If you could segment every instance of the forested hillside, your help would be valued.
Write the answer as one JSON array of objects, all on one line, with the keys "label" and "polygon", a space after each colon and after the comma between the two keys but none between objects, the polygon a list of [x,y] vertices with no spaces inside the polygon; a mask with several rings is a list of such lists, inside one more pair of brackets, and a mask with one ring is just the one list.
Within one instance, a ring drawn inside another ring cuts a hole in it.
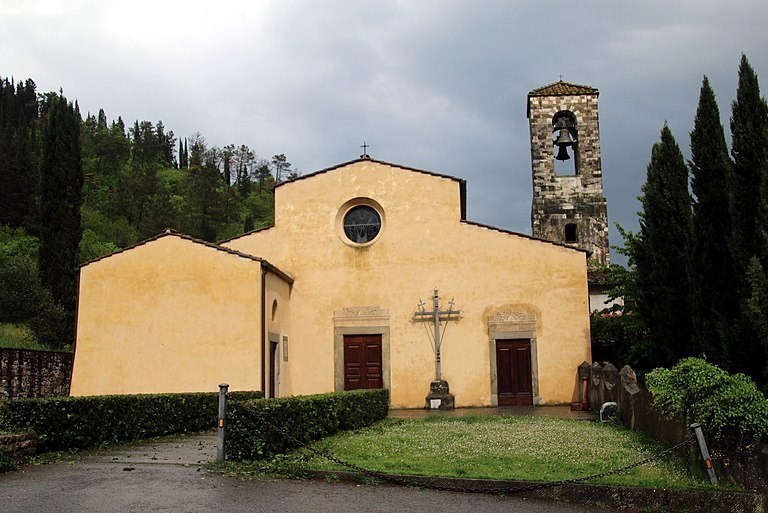
[{"label": "forested hillside", "polygon": [[221,147],[208,144],[201,132],[179,138],[160,121],[137,120],[127,126],[119,114],[111,119],[104,111],[81,114],[77,102],[71,103],[60,93],[39,93],[33,80],[21,81],[0,77],[0,329],[0,345],[5,329],[17,333],[20,325],[30,328],[25,335],[53,347],[70,344],[73,339],[77,265],[135,243],[170,228],[213,242],[273,223],[273,187],[276,182],[298,176],[284,155],[280,153],[267,160],[241,141]]}]

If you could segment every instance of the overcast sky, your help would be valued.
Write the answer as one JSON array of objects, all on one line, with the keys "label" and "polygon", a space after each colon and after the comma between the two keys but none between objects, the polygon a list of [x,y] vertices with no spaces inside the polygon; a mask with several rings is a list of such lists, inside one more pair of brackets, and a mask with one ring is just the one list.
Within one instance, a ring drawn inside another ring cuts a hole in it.
[{"label": "overcast sky", "polygon": [[[211,145],[247,144],[262,158],[283,152],[302,175],[359,157],[364,140],[373,158],[464,178],[468,183],[468,219],[530,234],[531,170],[525,96],[529,91],[559,80],[598,87],[604,183],[610,221],[635,230],[640,190],[653,144],[666,120],[686,154],[702,78],[706,73],[715,89],[726,131],[736,87],[738,63],[742,52],[748,56],[766,92],[768,86],[768,4],[765,0],[617,1],[542,2],[538,1],[380,1],[366,0],[194,1],[0,0],[0,76],[35,80],[40,92],[63,89],[65,96],[78,101],[83,114],[104,108],[109,119],[163,121],[179,138],[200,131]],[[612,227],[611,244],[621,243]]]}]

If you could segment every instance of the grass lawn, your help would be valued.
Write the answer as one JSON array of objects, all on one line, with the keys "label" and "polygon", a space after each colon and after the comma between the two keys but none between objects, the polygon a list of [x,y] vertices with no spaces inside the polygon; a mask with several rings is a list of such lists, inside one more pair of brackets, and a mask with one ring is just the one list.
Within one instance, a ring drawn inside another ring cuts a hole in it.
[{"label": "grass lawn", "polygon": [[[371,427],[353,432],[344,432],[315,443],[315,447],[329,452],[341,459],[372,470],[400,474],[536,481],[560,480],[590,475],[628,465],[665,449],[644,435],[610,424],[554,418],[519,416],[478,416],[461,417],[430,417],[422,419],[387,419]],[[641,466],[624,473],[592,481],[596,483],[632,486],[676,488],[702,487],[707,486],[700,477],[693,477],[686,464],[675,455],[668,455],[662,460]],[[300,450],[282,458],[283,463],[304,468],[331,470],[346,469],[306,450]]]}]

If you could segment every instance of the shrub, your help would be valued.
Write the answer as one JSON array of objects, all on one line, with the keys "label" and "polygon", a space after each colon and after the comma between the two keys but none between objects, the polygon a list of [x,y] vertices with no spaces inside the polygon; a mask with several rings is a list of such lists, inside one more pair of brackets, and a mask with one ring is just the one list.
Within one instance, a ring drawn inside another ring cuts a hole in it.
[{"label": "shrub", "polygon": [[687,358],[682,360],[671,369],[658,368],[650,372],[646,377],[646,386],[653,395],[655,404],[666,414],[679,414],[688,421],[701,423],[704,428],[717,436],[737,436],[742,447],[755,443],[768,435],[768,400],[749,377],[743,374],[730,374],[722,369],[699,358]]},{"label": "shrub", "polygon": [[[385,418],[388,412],[389,395],[387,390],[379,389],[262,400],[235,403],[228,407],[226,452],[231,459],[266,459],[297,447],[301,444],[316,440],[343,430],[363,428]],[[278,432],[268,426],[265,421],[283,432]]]},{"label": "shrub", "polygon": [[[118,395],[106,396],[44,398],[32,399],[13,399],[0,404],[0,427],[11,430],[34,431],[38,437],[38,451],[78,449],[148,437],[210,429],[216,425],[218,410],[218,393],[181,393],[175,394]],[[261,392],[232,392],[228,396],[234,400],[249,400],[264,396]]]}]

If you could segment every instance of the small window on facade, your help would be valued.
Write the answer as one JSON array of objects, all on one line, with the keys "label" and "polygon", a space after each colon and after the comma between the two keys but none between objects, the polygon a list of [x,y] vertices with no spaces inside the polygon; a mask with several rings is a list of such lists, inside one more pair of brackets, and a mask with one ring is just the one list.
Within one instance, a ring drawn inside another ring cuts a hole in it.
[{"label": "small window on facade", "polygon": [[570,223],[565,226],[565,243],[577,243],[578,241],[577,228],[576,224]]}]

